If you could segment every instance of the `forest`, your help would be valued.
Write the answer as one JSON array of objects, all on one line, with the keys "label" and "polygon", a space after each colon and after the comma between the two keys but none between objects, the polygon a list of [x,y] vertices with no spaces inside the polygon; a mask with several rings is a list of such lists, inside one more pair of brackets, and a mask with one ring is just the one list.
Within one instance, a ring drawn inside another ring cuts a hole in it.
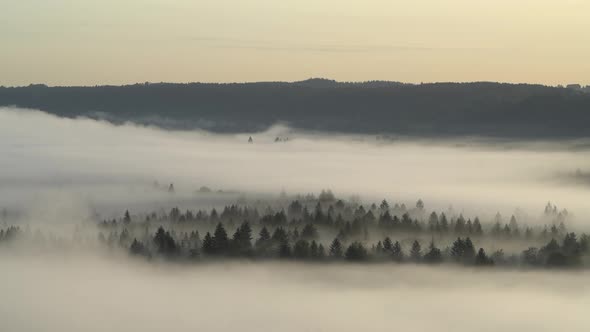
[{"label": "forest", "polygon": [[415,137],[452,137],[475,136],[499,138],[544,139],[589,138],[586,125],[589,121],[590,95],[587,90],[529,84],[509,84],[489,82],[409,84],[379,81],[351,83],[320,79],[310,79],[298,82],[269,82],[222,84],[198,83],[146,83],[122,86],[64,87],[51,87],[41,84],[19,87],[0,87],[0,106],[37,109],[66,118],[88,117],[119,124],[130,122],[170,129],[192,130],[196,129],[226,133],[261,132],[276,124],[283,124],[299,130],[339,133],[381,135],[405,135]]},{"label": "forest", "polygon": [[141,259],[153,261],[192,262],[196,263],[225,260],[270,260],[299,261],[312,263],[349,262],[392,264],[453,264],[465,266],[527,268],[583,268],[587,266],[590,249],[590,237],[583,233],[579,235],[567,228],[569,212],[548,203],[534,225],[521,224],[514,215],[506,219],[498,213],[490,220],[481,220],[476,215],[472,219],[451,209],[447,211],[428,211],[422,199],[409,207],[402,203],[391,204],[384,199],[379,203],[363,204],[355,200],[338,199],[330,190],[323,190],[318,196],[311,194],[288,197],[284,193],[277,199],[259,200],[251,204],[229,204],[220,209],[182,211],[176,207],[166,211],[133,214],[127,210],[118,218],[77,224],[72,234],[67,235],[50,229],[42,230],[26,225],[8,225],[6,213],[2,215],[4,228],[0,231],[0,249],[11,248],[23,250],[81,250],[85,249],[123,253]]}]

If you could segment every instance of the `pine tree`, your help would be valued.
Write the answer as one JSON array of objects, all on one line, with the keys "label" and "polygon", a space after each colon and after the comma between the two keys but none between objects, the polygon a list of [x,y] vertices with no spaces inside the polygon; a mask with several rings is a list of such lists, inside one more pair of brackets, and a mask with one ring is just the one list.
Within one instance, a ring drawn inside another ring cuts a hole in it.
[{"label": "pine tree", "polygon": [[207,232],[203,240],[202,249],[203,252],[210,255],[215,253],[215,247],[213,242],[213,238],[212,238],[210,233],[208,232]]},{"label": "pine tree", "polygon": [[428,263],[434,264],[442,262],[442,255],[441,250],[435,247],[434,242],[435,241],[431,241],[429,247],[428,251],[424,256],[424,261]]},{"label": "pine tree", "polygon": [[363,261],[367,259],[368,255],[367,251],[363,245],[359,242],[353,242],[347,249],[345,253],[345,256],[347,260],[354,261]]},{"label": "pine tree", "polygon": [[174,239],[170,234],[170,233],[164,230],[163,227],[159,227],[154,237],[154,243],[159,253],[163,255],[169,256],[173,256],[179,252],[179,249]]},{"label": "pine tree", "polygon": [[428,225],[429,227],[430,232],[432,232],[440,230],[439,220],[438,219],[438,214],[437,216],[436,212],[432,212],[429,217]]},{"label": "pine tree", "polygon": [[251,232],[252,233],[251,227],[247,221],[245,221],[237,228],[233,236],[232,241],[232,245],[234,253],[238,255],[247,256],[251,254],[252,250],[252,246],[251,242],[252,238]]},{"label": "pine tree", "polygon": [[319,250],[317,242],[314,240],[313,240],[310,245],[310,254],[311,258],[316,259],[318,258],[318,250]]},{"label": "pine tree", "polygon": [[388,237],[386,237],[383,242],[383,250],[387,253],[391,253],[393,248],[393,244],[392,240]]},{"label": "pine tree", "polygon": [[302,239],[296,242],[293,249],[293,256],[298,259],[306,259],[310,257],[310,246],[308,241]]},{"label": "pine tree", "polygon": [[380,205],[380,210],[383,212],[388,212],[389,208],[389,204],[388,203],[384,198]]},{"label": "pine tree", "polygon": [[473,223],[473,234],[479,236],[483,235],[483,230],[480,221],[478,217],[476,217]]},{"label": "pine tree", "polygon": [[487,266],[492,265],[494,264],[493,260],[488,257],[485,252],[483,248],[480,248],[475,258],[475,265],[480,266]]},{"label": "pine tree", "polygon": [[272,237],[272,241],[277,244],[279,244],[290,241],[287,233],[282,227],[277,227],[273,233]]},{"label": "pine tree", "polygon": [[301,233],[301,237],[304,239],[309,240],[316,239],[318,236],[318,232],[314,225],[310,223],[309,223],[307,224],[306,224]]},{"label": "pine tree", "polygon": [[149,252],[142,242],[139,242],[135,237],[134,239],[130,246],[129,251],[132,255],[135,255],[149,257],[151,256]]},{"label": "pine tree", "polygon": [[271,237],[266,227],[263,227],[259,234],[259,238],[256,241],[255,245],[256,249],[259,253],[263,255],[267,254],[269,249],[271,246]]},{"label": "pine tree", "polygon": [[412,247],[410,253],[410,257],[414,262],[418,262],[421,260],[422,256],[421,250],[421,246],[417,239],[415,240],[412,245]]},{"label": "pine tree", "polygon": [[451,247],[450,251],[451,255],[455,261],[460,262],[463,260],[465,249],[465,243],[462,238],[458,237],[456,241],[454,241]]},{"label": "pine tree", "polygon": [[400,241],[396,241],[393,245],[392,252],[392,259],[397,262],[402,262],[404,259],[404,254],[400,243],[398,242]]},{"label": "pine tree", "polygon": [[291,258],[292,256],[291,249],[288,243],[289,242],[284,242],[279,245],[279,257],[282,258]]},{"label": "pine tree", "polygon": [[330,257],[335,258],[337,259],[342,257],[343,253],[343,250],[342,245],[338,238],[335,238],[331,244],[329,249],[329,253]]},{"label": "pine tree", "polygon": [[128,210],[126,210],[124,216],[123,222],[126,224],[128,224],[132,221],[131,220],[130,214]]},{"label": "pine tree", "polygon": [[212,238],[214,247],[214,252],[217,254],[224,254],[228,253],[230,245],[229,239],[226,230],[221,222],[217,224],[217,225]]},{"label": "pine tree", "polygon": [[465,259],[470,263],[472,263],[475,256],[476,255],[475,248],[470,238],[468,236],[465,240],[465,253],[464,251]]},{"label": "pine tree", "polygon": [[443,213],[441,213],[440,220],[440,224],[441,232],[446,233],[448,232],[449,224],[448,226],[448,221],[446,215]]}]

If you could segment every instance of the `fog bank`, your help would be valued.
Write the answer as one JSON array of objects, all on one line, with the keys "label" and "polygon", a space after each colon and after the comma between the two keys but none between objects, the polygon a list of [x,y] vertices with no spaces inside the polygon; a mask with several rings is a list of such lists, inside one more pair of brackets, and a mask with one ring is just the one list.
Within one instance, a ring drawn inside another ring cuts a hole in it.
[{"label": "fog bank", "polygon": [[515,272],[390,265],[310,265],[258,263],[254,265],[243,263],[184,266],[148,264],[124,260],[83,257],[5,257],[0,257],[3,268],[0,309],[0,320],[5,331],[58,331],[62,332],[87,331],[222,331],[364,331],[410,330],[415,331],[555,331],[565,329],[569,331],[588,331],[590,321],[584,311],[590,298],[586,273]]},{"label": "fog bank", "polygon": [[[195,191],[202,186],[248,194],[277,194],[282,190],[292,193],[318,192],[324,188],[330,188],[340,196],[358,194],[366,201],[385,199],[394,202],[404,202],[411,206],[421,197],[429,209],[446,209],[450,205],[468,214],[481,213],[510,215],[517,209],[536,216],[549,200],[579,217],[590,216],[587,187],[563,181],[559,174],[590,170],[590,153],[578,143],[541,143],[462,141],[430,141],[386,140],[360,136],[333,136],[296,132],[284,127],[275,127],[264,133],[233,135],[216,135],[204,132],[172,132],[129,124],[120,126],[87,119],[65,119],[35,111],[0,109],[0,207],[27,210],[31,218],[62,219],[66,216],[79,219],[97,212],[121,215],[125,208],[144,209],[168,208],[175,205],[192,208],[213,206],[224,200],[235,201],[240,194],[195,195]],[[172,182],[175,187],[175,195],[153,187],[156,180],[165,189]],[[276,137],[288,141],[275,143]],[[585,223],[584,218],[578,218],[577,223]],[[250,135],[254,144],[247,144]]]}]

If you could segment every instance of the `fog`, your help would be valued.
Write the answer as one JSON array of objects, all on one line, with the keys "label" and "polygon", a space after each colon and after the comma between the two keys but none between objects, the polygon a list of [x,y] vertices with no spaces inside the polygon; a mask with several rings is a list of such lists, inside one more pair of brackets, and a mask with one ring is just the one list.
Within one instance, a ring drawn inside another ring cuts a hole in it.
[{"label": "fog", "polygon": [[[455,210],[469,214],[493,214],[498,211],[506,216],[516,212],[537,216],[548,201],[570,210],[579,226],[584,226],[590,213],[590,207],[587,203],[589,188],[562,175],[590,169],[590,153],[585,142],[492,142],[477,138],[438,141],[421,139],[326,135],[293,131],[285,126],[276,126],[263,133],[232,135],[218,135],[205,132],[174,132],[128,124],[117,126],[95,120],[58,118],[38,111],[9,109],[0,109],[0,208],[19,211],[30,221],[80,219],[96,214],[120,216],[127,207],[136,210],[167,208],[177,205],[187,208],[210,207],[240,198],[253,199],[258,195],[277,195],[282,191],[292,194],[316,193],[325,188],[330,188],[341,197],[359,194],[365,203],[384,199],[411,205],[421,197],[429,209],[445,209],[452,205]],[[204,195],[194,193],[201,185],[225,192]],[[175,194],[171,195],[165,190],[171,182],[175,187]],[[156,180],[162,189],[153,188]],[[277,137],[288,141],[275,143]],[[254,143],[246,144],[251,135]]]},{"label": "fog", "polygon": [[[138,214],[176,206],[193,209],[217,207],[224,204],[279,197],[279,193],[306,194],[330,188],[340,197],[360,197],[363,203],[378,202],[382,199],[412,205],[421,197],[429,210],[455,209],[468,215],[519,214],[519,220],[534,222],[548,201],[569,210],[576,228],[587,229],[590,210],[586,177],[590,168],[590,152],[585,141],[539,142],[490,141],[480,138],[446,140],[334,135],[295,131],[282,124],[262,133],[223,135],[204,132],[176,132],[127,124],[117,126],[96,120],[58,118],[37,110],[0,109],[0,209],[10,222],[30,224],[59,233],[60,226],[112,217],[120,218],[127,208]],[[119,251],[72,246],[46,252],[42,249],[26,250],[0,247],[0,295],[0,321],[5,331],[233,331],[389,331],[393,330],[430,331],[588,331],[590,322],[583,311],[590,299],[586,270],[539,270],[460,267],[452,264],[436,266],[387,263],[364,264],[205,260],[198,263],[172,263],[156,259],[149,262]],[[488,250],[499,244],[492,238],[479,241]],[[65,228],[64,237],[71,237],[71,228]],[[167,190],[173,182],[174,192]]]},{"label": "fog", "polygon": [[268,263],[241,263],[188,266],[148,264],[113,258],[60,256],[56,257],[18,258],[2,256],[0,319],[4,331],[115,331],[320,331],[559,331],[588,331],[590,322],[585,312],[590,297],[586,272],[572,273],[481,271],[436,267],[365,265],[308,265]]}]

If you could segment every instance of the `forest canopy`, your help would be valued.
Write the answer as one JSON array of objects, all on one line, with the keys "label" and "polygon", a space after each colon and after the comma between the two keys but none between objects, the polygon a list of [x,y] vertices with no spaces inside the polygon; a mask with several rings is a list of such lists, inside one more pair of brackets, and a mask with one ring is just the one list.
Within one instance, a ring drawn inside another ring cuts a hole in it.
[{"label": "forest canopy", "polygon": [[128,209],[118,218],[77,224],[72,236],[36,229],[28,225],[8,225],[7,214],[2,215],[4,228],[0,230],[0,250],[10,248],[33,250],[95,248],[107,252],[119,252],[150,260],[168,260],[178,262],[199,262],[242,259],[253,260],[281,260],[323,263],[342,261],[393,264],[407,263],[418,264],[454,264],[479,267],[493,266],[535,268],[543,267],[564,268],[580,268],[588,266],[590,251],[590,237],[583,233],[579,235],[567,228],[569,212],[548,202],[536,225],[520,223],[514,215],[506,218],[497,213],[492,220],[481,220],[478,216],[468,217],[453,211],[429,211],[424,201],[419,200],[412,206],[383,200],[378,203],[363,204],[338,198],[329,190],[323,190],[317,197],[311,194],[287,197],[283,192],[279,199],[260,200],[253,204],[228,204],[218,211],[215,207],[209,210],[183,211],[176,207],[168,211],[132,214]]},{"label": "forest canopy", "polygon": [[347,83],[321,79],[311,79],[306,81],[290,83],[274,82],[223,84],[193,83],[188,84],[150,83],[120,86],[70,87],[50,87],[43,85],[32,85],[24,87],[0,87],[0,105],[37,109],[64,117],[87,117],[101,119],[116,123],[131,122],[173,129],[202,129],[215,132],[252,132],[263,131],[275,124],[285,124],[297,129],[330,132],[402,135],[422,137],[443,136],[476,136],[514,138],[589,138],[586,124],[590,122],[590,94],[578,89],[525,84],[505,84],[493,82],[412,84],[379,81],[358,83]]}]

